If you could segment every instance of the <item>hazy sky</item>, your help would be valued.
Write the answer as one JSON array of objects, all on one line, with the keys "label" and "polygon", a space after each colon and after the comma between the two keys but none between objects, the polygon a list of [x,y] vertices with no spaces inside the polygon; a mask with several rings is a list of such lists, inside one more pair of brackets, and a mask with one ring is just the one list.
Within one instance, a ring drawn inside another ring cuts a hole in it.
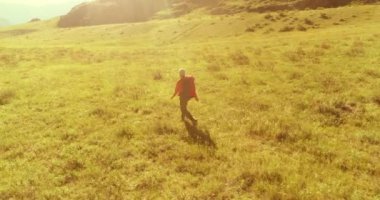
[{"label": "hazy sky", "polygon": [[4,19],[8,21],[8,22],[12,24],[23,23],[28,21],[33,18],[49,19],[50,18],[63,15],[70,11],[72,7],[82,2],[89,1],[87,0],[0,0],[0,19]]}]

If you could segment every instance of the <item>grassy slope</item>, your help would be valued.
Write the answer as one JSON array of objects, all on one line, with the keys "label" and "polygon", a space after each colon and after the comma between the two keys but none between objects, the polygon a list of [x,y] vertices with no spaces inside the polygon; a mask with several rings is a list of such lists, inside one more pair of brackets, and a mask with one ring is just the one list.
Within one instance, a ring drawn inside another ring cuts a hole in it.
[{"label": "grassy slope", "polygon": [[[232,199],[378,199],[380,191],[378,180],[380,176],[379,155],[380,81],[380,23],[380,6],[360,6],[325,10],[288,12],[282,18],[278,12],[270,14],[279,20],[272,21],[266,14],[242,14],[230,16],[205,16],[194,14],[183,18],[132,24],[126,24],[67,29],[54,29],[55,20],[24,25],[0,30],[0,198],[33,199],[49,198],[80,199],[100,198],[105,199],[137,198]],[[190,102],[190,108],[200,120],[200,130],[197,137],[189,135],[180,119],[176,100],[169,101],[180,65],[196,76],[201,103]],[[297,26],[304,25],[309,31],[278,32],[286,26]],[[319,26],[305,24],[306,17]],[[331,19],[320,18],[323,12]],[[254,32],[245,31],[254,26]]]}]

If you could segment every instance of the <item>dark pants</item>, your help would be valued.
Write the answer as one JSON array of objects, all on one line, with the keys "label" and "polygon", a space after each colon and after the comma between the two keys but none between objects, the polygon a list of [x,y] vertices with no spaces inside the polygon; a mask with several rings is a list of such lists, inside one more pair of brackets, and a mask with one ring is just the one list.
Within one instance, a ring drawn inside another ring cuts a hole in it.
[{"label": "dark pants", "polygon": [[190,119],[193,123],[195,120],[194,118],[191,114],[187,109],[187,105],[189,100],[191,99],[187,97],[180,97],[180,107],[182,115],[182,120],[186,120],[184,119],[186,118]]}]

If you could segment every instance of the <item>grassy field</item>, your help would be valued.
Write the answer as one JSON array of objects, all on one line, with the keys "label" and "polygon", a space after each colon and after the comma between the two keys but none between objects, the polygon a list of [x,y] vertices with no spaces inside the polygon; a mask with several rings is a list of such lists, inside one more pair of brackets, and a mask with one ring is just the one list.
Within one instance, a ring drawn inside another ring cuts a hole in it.
[{"label": "grassy field", "polygon": [[[343,8],[258,14],[247,13],[225,16],[212,16],[195,13],[179,18],[138,23],[62,29],[56,28],[57,19],[0,29],[0,199],[277,199],[380,199],[380,6],[356,6]],[[178,100],[170,100],[181,66],[196,78],[200,102],[191,101],[189,108],[200,121],[197,129],[181,122]]]}]

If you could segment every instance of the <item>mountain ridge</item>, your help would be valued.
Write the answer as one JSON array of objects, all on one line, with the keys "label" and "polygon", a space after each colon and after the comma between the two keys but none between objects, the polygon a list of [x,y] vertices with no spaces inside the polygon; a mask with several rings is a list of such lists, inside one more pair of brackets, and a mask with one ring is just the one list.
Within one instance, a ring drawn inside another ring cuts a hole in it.
[{"label": "mountain ridge", "polygon": [[207,14],[218,15],[232,14],[242,12],[267,12],[283,10],[298,10],[324,8],[330,8],[350,5],[354,3],[369,4],[379,2],[379,0],[291,0],[284,1],[280,0],[274,0],[262,2],[258,0],[248,1],[213,0],[199,1],[201,0],[172,0],[168,1],[164,0],[98,0],[90,2],[83,3],[74,7],[68,14],[61,17],[58,23],[58,27],[69,27],[86,26],[108,24],[121,23],[140,22],[147,21],[153,18],[172,18],[184,15],[203,7]]}]

